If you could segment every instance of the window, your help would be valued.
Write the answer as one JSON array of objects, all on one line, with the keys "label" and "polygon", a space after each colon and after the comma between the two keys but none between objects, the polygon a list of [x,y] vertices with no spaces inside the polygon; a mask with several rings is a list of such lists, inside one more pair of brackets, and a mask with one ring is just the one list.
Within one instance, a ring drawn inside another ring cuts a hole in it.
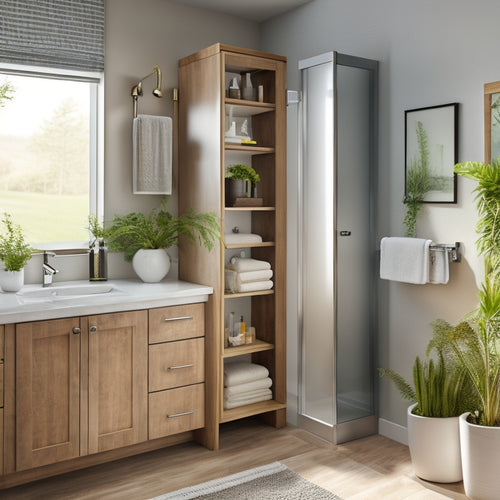
[{"label": "window", "polygon": [[[102,76],[104,69],[104,0],[67,0],[55,2],[51,0],[2,0],[0,16],[0,210],[11,213],[16,223],[21,224],[33,246],[41,249],[80,248],[88,239],[87,227],[89,214],[102,215],[103,198],[102,181],[102,115],[103,103]],[[2,86],[7,82],[14,89],[6,95],[12,99],[2,98]]]},{"label": "window", "polygon": [[30,243],[39,248],[80,248],[88,238],[88,214],[93,213],[102,216],[102,185],[98,159],[98,106],[101,87],[100,74],[80,73],[52,70],[27,71],[27,66],[21,71],[0,70],[0,86],[8,84],[9,91],[0,106],[0,212],[10,212],[16,222],[22,226]]}]

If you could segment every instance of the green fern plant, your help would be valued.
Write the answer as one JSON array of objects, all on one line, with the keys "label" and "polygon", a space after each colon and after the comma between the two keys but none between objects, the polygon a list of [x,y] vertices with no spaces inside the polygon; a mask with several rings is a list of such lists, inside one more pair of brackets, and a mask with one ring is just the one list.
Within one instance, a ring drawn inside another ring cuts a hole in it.
[{"label": "green fern plant", "polygon": [[132,213],[122,216],[115,216],[110,226],[104,229],[104,236],[108,243],[109,251],[124,252],[124,259],[130,262],[135,254],[140,249],[151,249],[168,248],[177,244],[180,236],[186,237],[188,241],[202,245],[211,251],[219,236],[219,225],[217,216],[213,213],[202,213],[191,210],[177,217],[173,217],[165,208],[168,200],[165,200],[159,208],[152,210],[149,214],[137,213]]},{"label": "green fern plant", "polygon": [[418,120],[416,130],[419,153],[418,159],[413,159],[407,172],[406,185],[406,193],[403,201],[407,210],[403,222],[406,229],[405,236],[410,237],[417,237],[416,224],[418,215],[422,207],[422,203],[431,186],[431,182],[429,164],[430,153],[428,147],[428,138],[422,123]]}]

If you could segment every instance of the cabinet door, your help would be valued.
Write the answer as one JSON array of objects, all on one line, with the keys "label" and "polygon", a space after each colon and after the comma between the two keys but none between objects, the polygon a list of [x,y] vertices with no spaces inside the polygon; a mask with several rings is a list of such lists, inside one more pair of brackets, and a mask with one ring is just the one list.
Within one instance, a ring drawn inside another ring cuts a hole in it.
[{"label": "cabinet door", "polygon": [[89,418],[89,454],[118,448],[147,440],[147,362],[148,350],[147,327],[147,311],[129,312],[99,315],[88,317],[89,333],[88,370],[89,376],[88,396]]},{"label": "cabinet door", "polygon": [[73,329],[79,328],[79,318],[69,318],[57,320],[18,324],[16,329],[16,470],[23,470],[65,460],[79,456],[79,425],[80,335],[73,333]]}]

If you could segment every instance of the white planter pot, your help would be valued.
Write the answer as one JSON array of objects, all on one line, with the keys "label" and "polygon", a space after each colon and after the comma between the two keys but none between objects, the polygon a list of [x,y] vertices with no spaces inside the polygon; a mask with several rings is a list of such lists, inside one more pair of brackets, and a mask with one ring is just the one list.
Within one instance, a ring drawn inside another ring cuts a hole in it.
[{"label": "white planter pot", "polygon": [[500,493],[500,476],[499,472],[500,452],[500,427],[481,426],[469,423],[467,419],[469,412],[460,416],[460,433],[464,487],[466,495],[473,500],[498,500]]},{"label": "white planter pot", "polygon": [[12,271],[0,270],[0,288],[5,292],[16,292],[20,290],[24,284],[24,268],[19,271]]},{"label": "white planter pot", "polygon": [[459,417],[437,418],[414,415],[412,411],[416,403],[407,409],[408,441],[413,468],[416,475],[424,480],[443,483],[457,482],[462,480],[462,475],[460,445]]},{"label": "white planter pot", "polygon": [[132,262],[133,268],[136,273],[144,282],[151,283],[155,283],[161,281],[167,274],[170,268],[170,258],[164,249],[140,249],[134,256]]}]

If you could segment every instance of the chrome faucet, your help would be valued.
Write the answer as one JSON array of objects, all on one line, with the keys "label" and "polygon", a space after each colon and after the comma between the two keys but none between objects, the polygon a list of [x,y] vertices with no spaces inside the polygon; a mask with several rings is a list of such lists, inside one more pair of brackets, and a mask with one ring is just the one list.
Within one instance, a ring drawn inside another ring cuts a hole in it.
[{"label": "chrome faucet", "polygon": [[49,255],[55,257],[56,253],[44,251],[43,254],[43,277],[42,286],[45,287],[52,285],[53,275],[59,271],[53,267],[48,263],[48,259]]}]

